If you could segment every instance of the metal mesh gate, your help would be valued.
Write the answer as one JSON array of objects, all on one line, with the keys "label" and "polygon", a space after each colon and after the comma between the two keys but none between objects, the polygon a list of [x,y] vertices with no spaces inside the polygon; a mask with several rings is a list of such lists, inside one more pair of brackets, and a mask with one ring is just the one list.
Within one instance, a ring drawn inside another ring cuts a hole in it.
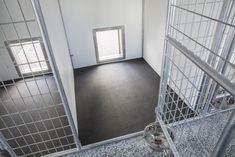
[{"label": "metal mesh gate", "polygon": [[[234,80],[235,70],[235,18],[235,9],[234,0],[169,0],[168,9],[168,15],[165,48],[162,71],[160,92],[158,106],[156,109],[157,118],[160,122],[162,126],[172,150],[175,156],[185,157],[192,156],[198,157],[203,156],[215,156],[221,153],[227,156],[234,156],[235,152],[234,148],[235,140],[227,141],[222,149],[220,142],[224,144],[226,134],[229,129],[231,134],[231,129],[234,124],[233,118],[235,114],[233,113],[235,101],[234,102],[235,90]],[[166,131],[169,126],[175,133],[175,137],[173,140]]]},{"label": "metal mesh gate", "polygon": [[52,70],[54,65],[49,61],[40,30],[35,16],[33,7],[30,0],[0,0],[0,129],[1,139],[0,141],[12,156],[41,156],[76,148],[78,147],[77,139],[75,130],[70,126],[73,126],[71,118],[66,110],[66,105],[61,92],[61,87],[57,85],[59,80]]}]

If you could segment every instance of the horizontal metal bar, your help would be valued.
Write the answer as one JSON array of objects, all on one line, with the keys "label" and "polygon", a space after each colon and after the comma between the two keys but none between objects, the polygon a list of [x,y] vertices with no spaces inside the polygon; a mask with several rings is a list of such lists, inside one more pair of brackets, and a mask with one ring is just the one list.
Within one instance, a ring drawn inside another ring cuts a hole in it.
[{"label": "horizontal metal bar", "polygon": [[3,148],[7,150],[9,154],[13,157],[17,157],[17,156],[13,150],[10,146],[6,141],[4,137],[0,131],[0,145],[3,145]]},{"label": "horizontal metal bar", "polygon": [[38,63],[39,64],[41,62],[49,62],[49,60],[39,60],[41,61],[36,61],[24,63],[19,63],[18,65],[16,62],[14,66],[8,66],[11,67],[19,66],[32,64]]},{"label": "horizontal metal bar", "polygon": [[[199,92],[200,91],[196,86],[189,78],[184,72],[185,71],[183,71],[178,67],[176,63],[174,63],[174,61],[168,57],[167,57],[175,67],[182,75],[184,78],[185,76],[185,78],[192,86],[192,88],[193,86],[195,90]],[[177,81],[177,80],[176,79],[176,81]],[[175,84],[175,83],[174,82],[174,84]],[[183,94],[183,93],[182,92],[182,94]]]},{"label": "horizontal metal bar", "polygon": [[234,96],[235,96],[235,84],[231,83],[228,79],[221,75],[215,70],[209,66],[206,62],[203,61],[191,51],[189,50],[179,42],[173,38],[168,35],[167,34],[166,38],[171,44],[181,52],[189,59],[194,63],[201,69],[205,72],[211,77],[219,84],[224,88],[231,94]]},{"label": "horizontal metal bar", "polygon": [[79,152],[78,149],[74,148],[75,149],[70,149],[58,152],[50,154],[45,155],[44,157],[63,157],[68,155],[69,157],[69,155],[73,156],[70,154],[75,154]]},{"label": "horizontal metal bar", "polygon": [[[68,147],[73,145],[75,144],[68,144],[54,148],[49,148],[44,151],[48,151],[49,153],[49,154],[45,155],[42,156],[45,157],[54,157],[54,153],[52,154],[50,154],[50,151],[51,150],[58,149],[59,148],[63,149],[63,147]],[[26,157],[31,156],[35,157],[35,153],[41,153],[41,151],[35,151],[26,155],[20,156],[18,157]],[[71,150],[76,150],[74,149],[75,148],[71,149],[60,151],[62,155],[62,152],[64,155],[60,157],[64,157],[66,154],[67,156],[66,152],[69,152]],[[63,153],[64,151],[65,153]]]},{"label": "horizontal metal bar", "polygon": [[[219,3],[223,3],[225,1],[221,0],[223,1],[218,1],[204,2],[206,1],[202,2],[197,2],[196,4],[200,5],[211,4]],[[190,6],[195,5],[195,2],[193,3],[180,4],[177,6]]]},{"label": "horizontal metal bar", "polygon": [[177,122],[171,123],[166,126],[171,127],[172,127],[180,125],[187,123],[190,123],[198,121],[202,119],[209,118],[207,117],[212,117],[216,115],[221,114],[228,112],[233,112],[231,111],[235,110],[235,106],[230,106],[232,107],[224,110],[220,110],[212,111],[211,113],[207,113],[204,115],[199,115],[195,117],[193,117],[183,120]]},{"label": "horizontal metal bar", "polygon": [[206,16],[202,14],[200,14],[196,12],[186,9],[182,7],[180,7],[176,5],[170,5],[172,6],[179,9],[189,12],[195,14],[199,16],[201,16],[208,19],[213,20],[213,21],[221,23],[225,25],[230,26],[234,28],[235,28],[235,26],[229,23],[227,23],[217,19],[209,17],[210,16]]},{"label": "horizontal metal bar", "polygon": [[[58,140],[62,139],[61,137],[57,137],[55,138],[46,140],[39,142],[36,143],[38,145],[43,144],[48,142],[52,142],[52,140]],[[18,147],[13,148],[13,150],[21,149],[25,147],[30,147],[35,145],[35,143],[30,144],[28,143],[29,144],[22,145]],[[69,138],[74,136],[71,134],[70,135],[66,135],[62,137],[64,138]],[[51,149],[55,149],[59,147],[63,147],[66,145],[63,144],[61,145],[53,148]],[[72,143],[66,144],[67,145],[72,145],[76,143],[74,142],[70,142]],[[42,150],[37,150],[39,151],[35,151],[34,153],[39,152]],[[23,138],[23,136],[18,136],[20,137],[16,137],[19,138]],[[11,140],[15,140],[16,139],[11,139]],[[48,135],[48,132],[44,132],[47,133]],[[6,140],[9,141],[10,141],[10,140]],[[52,128],[51,130],[53,130]],[[50,136],[49,134],[48,136]],[[32,138],[34,138],[33,136]]]},{"label": "horizontal metal bar", "polygon": [[37,21],[33,19],[33,20],[17,21],[10,22],[0,23],[0,25],[4,25],[17,24],[21,23],[24,24],[27,22],[35,22]]}]

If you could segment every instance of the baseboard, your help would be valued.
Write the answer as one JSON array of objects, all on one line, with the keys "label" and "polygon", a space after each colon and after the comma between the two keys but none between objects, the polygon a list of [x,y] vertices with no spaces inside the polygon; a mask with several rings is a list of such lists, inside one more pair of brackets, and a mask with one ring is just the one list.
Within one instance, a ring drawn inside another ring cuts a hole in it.
[{"label": "baseboard", "polygon": [[136,60],[141,59],[145,59],[142,57],[137,57],[139,58],[125,59],[112,61],[104,63],[99,63],[92,65],[86,66],[84,67],[74,68],[74,71],[79,70],[83,70],[96,67],[102,65],[104,65],[109,64],[122,62]]}]

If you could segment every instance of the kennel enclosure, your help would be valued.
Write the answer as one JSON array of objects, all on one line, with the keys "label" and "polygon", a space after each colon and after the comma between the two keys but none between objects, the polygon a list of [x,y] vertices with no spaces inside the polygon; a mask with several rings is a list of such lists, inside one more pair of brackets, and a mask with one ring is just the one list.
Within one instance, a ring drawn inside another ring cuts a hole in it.
[{"label": "kennel enclosure", "polygon": [[[165,48],[162,69],[159,100],[156,109],[156,117],[162,127],[173,153],[177,157],[186,157],[191,156],[200,157],[219,156],[222,154],[225,156],[235,156],[235,137],[228,137],[235,135],[232,129],[234,125],[234,105],[235,87],[234,83],[235,67],[235,4],[234,0],[168,0],[168,14],[166,28]],[[37,0],[32,0],[33,4],[28,0],[0,0],[1,14],[5,16],[0,23],[0,36],[1,42],[0,49],[2,53],[0,55],[4,55],[8,54],[12,47],[16,47],[24,57],[24,62],[20,63],[13,57],[8,57],[13,64],[7,66],[1,62],[0,70],[5,72],[10,79],[0,78],[0,104],[1,108],[0,117],[0,149],[6,151],[13,156],[41,156],[55,153],[76,151],[80,150],[80,146],[77,135],[67,104],[61,83],[57,77],[58,73],[53,64],[53,57],[50,61],[50,53],[45,57],[40,59],[37,55],[38,46],[43,45],[50,51],[49,41],[39,4]],[[36,54],[36,60],[28,62],[26,51],[27,47],[24,45],[30,45],[32,52]],[[28,71],[27,75],[20,72],[15,80],[16,68],[21,69],[24,67]],[[175,134],[174,143],[169,134],[166,128],[170,128]],[[44,65],[52,66],[53,72],[42,70]],[[40,72],[33,72],[33,67],[41,68]],[[10,45],[13,40],[18,41],[18,45]],[[22,90],[27,91],[26,94],[22,94]],[[40,40],[35,41],[35,37]],[[11,71],[15,71],[13,76]],[[21,40],[26,38],[30,40]],[[10,104],[11,108],[7,108]]]},{"label": "kennel enclosure", "polygon": [[0,0],[0,56],[1,60],[0,65],[0,127],[0,152],[6,154],[6,150],[12,157],[19,156],[32,156],[32,157],[49,155],[50,156],[54,153],[60,153],[69,150],[77,150],[80,146],[77,133],[74,127],[73,120],[70,113],[67,100],[58,70],[52,53],[49,53],[50,44],[46,30],[44,21],[42,19],[42,13],[38,1],[22,0]]},{"label": "kennel enclosure", "polygon": [[[168,15],[166,27],[165,47],[162,68],[160,93],[156,113],[157,119],[161,124],[169,143],[174,156],[184,157],[191,156],[199,157],[210,156],[235,156],[235,151],[234,147],[235,141],[233,136],[235,123],[234,118],[234,106],[235,86],[234,82],[235,68],[235,43],[234,39],[235,35],[235,9],[234,0],[168,0]],[[168,126],[175,132],[176,138],[173,142],[167,131]]]}]

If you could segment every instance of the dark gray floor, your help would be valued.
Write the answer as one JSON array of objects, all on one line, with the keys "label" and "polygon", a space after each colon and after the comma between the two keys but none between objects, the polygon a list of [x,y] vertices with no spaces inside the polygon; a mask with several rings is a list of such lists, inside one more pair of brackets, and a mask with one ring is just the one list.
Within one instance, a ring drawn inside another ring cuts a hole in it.
[{"label": "dark gray floor", "polygon": [[150,66],[142,59],[136,59],[127,61],[80,69],[75,70],[76,99],[77,103],[78,126],[79,130],[80,138],[82,145],[85,145],[124,135],[143,130],[145,126],[155,120],[154,108],[157,101],[160,78]]}]

